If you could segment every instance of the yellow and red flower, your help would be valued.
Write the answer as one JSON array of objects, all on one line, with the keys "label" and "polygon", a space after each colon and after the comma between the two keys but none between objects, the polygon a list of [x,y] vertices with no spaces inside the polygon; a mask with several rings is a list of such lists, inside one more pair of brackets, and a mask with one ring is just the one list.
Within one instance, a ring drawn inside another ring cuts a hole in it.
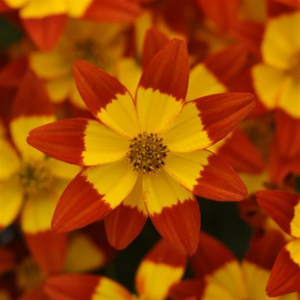
[{"label": "yellow and red flower", "polygon": [[19,10],[19,15],[24,27],[32,39],[39,48],[43,50],[50,50],[56,45],[64,29],[68,17],[75,18],[82,18],[92,20],[103,21],[128,22],[133,20],[139,15],[140,11],[139,2],[132,0],[83,0],[79,1],[57,0],[46,1],[34,0],[0,0],[0,13],[8,12],[14,10]]},{"label": "yellow and red flower", "polygon": [[299,195],[281,191],[259,191],[257,194],[257,201],[264,211],[268,213],[273,220],[279,225],[281,229],[294,238],[294,239],[285,246],[278,255],[271,272],[266,289],[267,294],[272,297],[275,297],[300,290],[300,199]]},{"label": "yellow and red flower", "polygon": [[300,37],[297,30],[300,22],[300,11],[282,15],[271,19],[267,22],[261,46],[261,51],[263,62],[258,64],[253,67],[252,74],[255,89],[258,96],[265,106],[269,109],[280,108],[294,118],[300,118],[300,103],[299,99],[300,91]]},{"label": "yellow and red flower", "polygon": [[[205,300],[220,299],[242,299],[257,300],[270,299],[265,293],[265,287],[273,264],[277,254],[285,243],[282,235],[275,231],[268,233],[263,237],[251,243],[248,250],[241,263],[240,263],[229,249],[215,238],[201,232],[199,243],[199,247],[196,253],[191,259],[191,263],[196,279],[185,280],[178,284],[175,284],[170,290],[170,297],[172,300],[189,299]],[[281,300],[288,299],[299,300],[299,293],[294,293],[277,298]]]},{"label": "yellow and red flower", "polygon": [[80,109],[87,109],[79,94],[74,81],[72,71],[74,61],[81,59],[89,62],[109,73],[112,73],[115,64],[121,57],[125,48],[125,40],[124,33],[127,27],[116,24],[97,23],[77,20],[70,20],[60,40],[53,51],[37,51],[32,53],[29,58],[29,63],[32,70],[42,79],[46,81],[46,86],[49,96],[53,103],[59,103],[68,99]]},{"label": "yellow and red flower", "polygon": [[[69,181],[80,169],[74,166],[63,164],[56,160],[47,158],[42,154],[29,146],[26,142],[25,135],[33,128],[55,120],[54,110],[41,83],[33,73],[29,71],[21,83],[14,102],[10,124],[10,133],[12,138],[13,144],[3,137],[0,138],[1,149],[0,168],[0,229],[6,228],[14,222],[20,214],[22,231],[25,233],[26,240],[33,253],[41,248],[50,252],[54,249],[50,248],[56,243],[60,245],[63,253],[66,244],[65,235],[53,233],[51,229],[51,221],[57,201],[63,190],[67,185]],[[53,265],[53,268],[58,267]]]},{"label": "yellow and red flower", "polygon": [[[45,281],[52,276],[60,274],[66,274],[86,272],[101,268],[107,263],[111,255],[111,250],[105,237],[104,225],[99,223],[88,227],[85,230],[74,232],[69,238],[64,252],[59,245],[50,245],[52,241],[48,240],[46,244],[53,250],[49,252],[42,247],[36,247],[33,253],[28,252],[22,242],[14,245],[10,245],[6,248],[0,248],[0,275],[7,275],[12,286],[14,287],[13,291],[7,290],[7,295],[11,294],[16,298],[24,300],[37,300],[48,299],[44,289]],[[102,242],[95,242],[95,238]],[[93,235],[96,229],[97,235]],[[4,287],[9,288],[8,283]],[[84,253],[84,258],[81,254]]]},{"label": "yellow and red flower", "polygon": [[51,300],[75,299],[82,300],[92,300],[116,299],[120,300],[149,299],[162,300],[167,298],[169,289],[174,284],[179,282],[184,273],[187,257],[179,253],[172,248],[164,241],[159,241],[149,252],[143,259],[137,270],[135,284],[138,295],[133,295],[124,287],[118,283],[106,277],[87,275],[68,275],[54,276],[46,280],[45,287],[45,291]]},{"label": "yellow and red flower", "polygon": [[198,205],[193,193],[200,196],[221,201],[238,201],[243,199],[247,192],[243,183],[231,167],[212,153],[205,149],[226,136],[244,118],[254,105],[254,98],[252,94],[236,93],[220,94],[203,97],[185,103],[189,77],[188,55],[185,42],[175,39],[170,42],[153,58],[144,71],[138,86],[134,100],[126,88],[117,80],[106,73],[83,61],[76,62],[74,70],[75,78],[81,96],[92,113],[100,122],[87,119],[70,119],[46,125],[31,131],[28,140],[29,144],[51,156],[66,162],[88,167],[78,174],[64,192],[57,206],[52,225],[56,231],[63,232],[73,230],[105,217],[106,228],[110,242],[119,249],[126,247],[140,232],[149,214],[153,223],[162,236],[180,250],[191,255],[197,249],[200,224],[200,215]]}]

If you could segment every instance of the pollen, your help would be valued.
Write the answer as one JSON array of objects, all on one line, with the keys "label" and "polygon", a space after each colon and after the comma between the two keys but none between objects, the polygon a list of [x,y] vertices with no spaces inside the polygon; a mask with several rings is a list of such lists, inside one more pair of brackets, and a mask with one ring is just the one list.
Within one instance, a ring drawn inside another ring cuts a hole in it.
[{"label": "pollen", "polygon": [[293,77],[298,80],[300,80],[300,51],[296,51],[292,56],[290,60],[289,65],[288,73]]},{"label": "pollen", "polygon": [[19,169],[12,177],[12,181],[22,190],[25,195],[35,195],[42,192],[49,191],[53,183],[54,178],[49,168],[48,164],[46,160],[35,160],[29,159],[31,160],[24,161]]},{"label": "pollen", "polygon": [[21,290],[26,291],[27,291],[41,284],[45,277],[45,276],[40,270],[35,262],[32,257],[25,257],[27,258],[23,259],[16,269],[16,274],[17,284]]},{"label": "pollen", "polygon": [[134,171],[139,172],[145,174],[151,174],[156,172],[162,169],[165,164],[165,160],[167,156],[168,150],[167,146],[163,145],[163,139],[158,137],[157,134],[149,133],[144,132],[131,140],[129,146],[129,150],[127,154],[128,160],[133,167]]}]

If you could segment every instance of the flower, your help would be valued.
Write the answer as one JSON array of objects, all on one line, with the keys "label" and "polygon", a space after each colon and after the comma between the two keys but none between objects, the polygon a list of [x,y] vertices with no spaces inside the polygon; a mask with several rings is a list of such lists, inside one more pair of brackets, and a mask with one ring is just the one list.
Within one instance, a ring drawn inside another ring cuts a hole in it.
[{"label": "flower", "polygon": [[60,199],[53,218],[52,227],[58,232],[74,230],[105,217],[105,225],[110,243],[119,249],[126,247],[140,232],[149,216],[156,228],[163,237],[181,251],[192,255],[198,247],[200,216],[198,204],[193,194],[220,201],[238,201],[243,199],[247,192],[244,184],[232,168],[225,162],[205,149],[220,140],[233,130],[254,106],[253,94],[239,93],[218,94],[204,97],[185,103],[189,75],[188,54],[185,42],[174,38],[154,57],[144,70],[138,86],[134,100],[126,88],[116,79],[86,62],[76,61],[74,69],[75,79],[79,92],[87,106],[98,121],[87,119],[69,119],[42,126],[31,131],[27,140],[29,144],[50,156],[63,161],[87,167],[69,184]]},{"label": "flower", "polygon": [[[12,243],[3,248],[0,247],[0,282],[5,278],[9,279],[10,284],[6,284],[7,292],[13,294],[13,299],[27,299],[31,300],[48,299],[44,289],[44,282],[50,277],[54,275],[70,273],[86,272],[101,268],[106,265],[111,255],[113,249],[108,246],[108,242],[105,238],[105,232],[103,224],[98,222],[82,230],[75,232],[70,235],[63,251],[59,245],[51,245],[54,241],[48,240],[45,247],[36,247],[32,250],[25,247],[21,238],[16,237]],[[13,291],[9,290],[10,285],[13,285]],[[86,255],[82,259],[82,253]],[[0,296],[1,294],[1,285],[0,287]],[[51,251],[47,251],[50,247]]]},{"label": "flower", "polygon": [[[249,248],[240,263],[231,251],[223,244],[215,238],[205,233],[201,233],[198,250],[191,259],[191,266],[197,279],[188,279],[172,286],[169,292],[171,300],[189,299],[206,300],[217,299],[246,299],[253,300],[257,299],[261,300],[270,298],[265,293],[265,287],[273,264],[277,254],[285,243],[283,237],[279,232],[273,231],[268,233],[259,239],[251,241]],[[289,299],[298,300],[298,293],[288,295],[277,299]]]},{"label": "flower", "polygon": [[126,27],[115,24],[95,23],[83,21],[78,21],[71,20],[68,25],[63,35],[54,50],[45,52],[41,51],[37,51],[30,56],[30,66],[40,78],[46,80],[47,91],[52,102],[59,103],[69,98],[73,104],[82,109],[87,109],[78,93],[73,77],[72,70],[74,61],[81,59],[87,61],[104,70],[111,73],[115,63],[121,56],[125,46],[124,32]]},{"label": "flower", "polygon": [[132,21],[139,15],[140,11],[139,3],[129,0],[120,1],[118,0],[83,0],[79,1],[59,0],[44,1],[28,0],[22,0],[18,1],[12,0],[0,0],[0,13],[8,12],[18,9],[21,20],[25,29],[36,45],[43,50],[51,50],[57,43],[64,29],[68,16],[72,18],[83,18],[93,20],[124,22]]},{"label": "flower", "polygon": [[51,229],[51,219],[57,202],[59,197],[71,178],[80,170],[80,168],[49,158],[29,146],[26,142],[25,135],[33,128],[55,120],[54,110],[43,87],[43,85],[32,72],[28,72],[21,83],[15,99],[12,111],[12,117],[10,121],[10,133],[13,141],[13,145],[4,137],[0,137],[1,156],[0,161],[0,230],[7,227],[13,223],[20,214],[21,228],[25,235],[26,240],[28,244],[33,250],[38,252],[38,248],[42,248],[51,251],[53,244],[59,244],[63,249],[66,242],[65,235],[53,233]]},{"label": "flower", "polygon": [[300,38],[297,30],[300,19],[300,12],[298,11],[293,13],[280,15],[280,16],[269,20],[266,26],[261,48],[263,62],[254,66],[252,72],[254,87],[258,96],[265,106],[269,109],[279,108],[283,110],[288,114],[295,118],[300,118],[300,103],[299,99],[300,91]]},{"label": "flower", "polygon": [[271,297],[277,297],[292,292],[299,291],[300,287],[300,274],[299,270],[300,266],[300,258],[299,254],[300,244],[300,199],[299,195],[282,191],[259,191],[257,194],[257,201],[264,211],[269,214],[272,219],[279,225],[282,230],[293,237],[294,239],[287,244],[280,252],[278,255],[271,272],[266,289],[267,294]]},{"label": "flower", "polygon": [[[77,300],[100,299],[118,299],[123,300],[146,299],[152,299],[161,300],[167,298],[169,288],[175,283],[179,282],[184,273],[187,257],[170,247],[166,242],[162,240],[157,243],[146,255],[141,262],[137,270],[135,279],[135,284],[138,296],[132,294],[124,287],[118,283],[108,278],[103,276],[81,275],[75,274],[55,276],[47,279],[45,285],[45,290],[50,299],[72,299],[76,296]],[[72,284],[67,283],[72,282]]]}]

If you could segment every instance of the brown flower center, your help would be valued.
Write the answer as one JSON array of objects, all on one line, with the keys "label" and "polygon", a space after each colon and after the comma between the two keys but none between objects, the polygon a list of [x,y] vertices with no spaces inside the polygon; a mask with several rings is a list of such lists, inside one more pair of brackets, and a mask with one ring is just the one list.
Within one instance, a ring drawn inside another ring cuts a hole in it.
[{"label": "brown flower center", "polygon": [[71,65],[76,60],[80,59],[88,62],[101,68],[105,66],[105,52],[100,44],[95,40],[89,37],[84,37],[80,38],[74,39],[69,39],[61,42],[60,49],[61,54],[67,62],[68,60]]},{"label": "brown flower center", "polygon": [[31,289],[41,284],[45,277],[45,276],[40,270],[35,262],[32,258],[33,257],[27,257],[20,263],[16,269],[16,273],[17,283],[20,289],[24,291],[30,290]]},{"label": "brown flower center", "polygon": [[298,80],[300,80],[300,51],[296,51],[292,56],[289,63],[289,68],[288,73],[293,77]]},{"label": "brown flower center", "polygon": [[13,182],[20,188],[21,188],[24,194],[32,196],[42,192],[49,191],[53,183],[54,178],[49,168],[48,162],[45,160],[35,160],[31,159],[23,162],[23,163],[19,169],[12,177]]},{"label": "brown flower center", "polygon": [[165,160],[167,156],[168,150],[167,146],[163,145],[163,140],[157,136],[157,134],[150,133],[150,134],[145,132],[137,136],[130,141],[129,150],[127,154],[129,163],[132,165],[134,170],[146,174],[151,174],[156,172],[160,170],[165,164]]}]

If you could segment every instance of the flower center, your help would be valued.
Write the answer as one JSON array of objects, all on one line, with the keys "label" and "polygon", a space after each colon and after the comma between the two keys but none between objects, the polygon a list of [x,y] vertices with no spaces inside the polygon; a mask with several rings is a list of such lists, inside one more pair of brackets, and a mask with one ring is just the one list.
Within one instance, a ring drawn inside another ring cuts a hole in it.
[{"label": "flower center", "polygon": [[78,40],[74,45],[73,52],[76,59],[79,59],[87,61],[92,64],[97,65],[95,66],[100,66],[104,63],[100,61],[103,59],[103,53],[102,53],[100,45],[97,44],[94,40],[90,38],[87,38],[82,40]]},{"label": "flower center", "polygon": [[24,291],[30,290],[31,289],[37,286],[44,280],[45,276],[40,270],[35,262],[32,258],[33,257],[28,257],[21,261],[21,262],[16,269],[16,273],[17,283],[20,289]]},{"label": "flower center", "polygon": [[165,164],[165,159],[167,155],[168,149],[162,142],[163,140],[156,135],[158,134],[149,133],[144,132],[143,134],[139,134],[138,136],[133,138],[130,142],[129,148],[130,148],[127,154],[129,163],[132,165],[134,170],[146,174],[151,174],[156,172],[160,170]]},{"label": "flower center", "polygon": [[289,63],[289,68],[288,73],[295,78],[295,79],[300,80],[300,51],[296,51],[292,56]]},{"label": "flower center", "polygon": [[49,168],[48,164],[46,160],[31,160],[23,161],[23,163],[19,169],[12,177],[13,182],[20,188],[21,188],[24,194],[29,195],[35,195],[41,192],[49,191],[53,183],[54,178]]},{"label": "flower center", "polygon": [[88,62],[101,68],[104,68],[106,64],[105,52],[102,47],[97,41],[92,38],[88,37],[81,37],[83,38],[69,39],[61,41],[60,48],[60,54],[64,57],[66,61],[73,65],[74,61],[80,59]]}]

